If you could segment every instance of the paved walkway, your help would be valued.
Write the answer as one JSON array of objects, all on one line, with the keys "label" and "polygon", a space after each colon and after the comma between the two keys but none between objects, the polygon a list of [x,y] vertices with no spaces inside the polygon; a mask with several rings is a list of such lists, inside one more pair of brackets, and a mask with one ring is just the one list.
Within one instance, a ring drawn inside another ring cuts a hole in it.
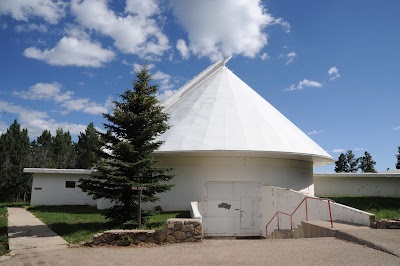
[{"label": "paved walkway", "polygon": [[66,241],[51,230],[30,212],[23,208],[18,208],[14,207],[12,208],[8,208],[8,226],[9,248],[11,251],[11,255],[54,250],[63,249],[67,248],[68,244]]},{"label": "paved walkway", "polygon": [[37,253],[31,253],[15,256],[8,260],[0,263],[1,266],[49,265],[53,266],[62,265],[83,265],[87,266],[118,265],[189,265],[193,266],[200,265],[294,265],[347,265],[375,265],[396,266],[400,265],[400,258],[387,253],[331,237],[303,239],[265,240],[241,240],[207,239],[200,243],[184,243],[146,248],[126,247],[115,248],[111,247],[101,247],[87,248],[83,247]]},{"label": "paved walkway", "polygon": [[52,231],[34,216],[23,208],[8,208],[9,220],[9,244],[12,256],[5,260],[0,259],[0,265],[95,265],[157,265],[161,263],[165,265],[226,265],[263,265],[267,264],[286,265],[366,265],[374,264],[393,265],[400,265],[400,230],[340,230],[344,236],[339,239],[331,237],[302,239],[270,240],[205,240],[201,243],[194,243],[174,244],[149,248],[137,248],[133,247],[119,248],[108,247],[88,248],[84,247],[74,248],[68,248],[68,243]]},{"label": "paved walkway", "polygon": [[360,230],[348,230],[344,229],[337,232],[336,237],[345,240],[353,242],[379,250],[383,251],[396,256],[400,258],[400,230],[390,229],[382,229]]}]

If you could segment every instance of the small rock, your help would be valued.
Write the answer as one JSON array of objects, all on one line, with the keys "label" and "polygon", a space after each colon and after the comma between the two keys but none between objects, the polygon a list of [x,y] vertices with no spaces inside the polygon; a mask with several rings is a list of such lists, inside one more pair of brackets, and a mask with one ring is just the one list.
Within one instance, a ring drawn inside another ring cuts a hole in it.
[{"label": "small rock", "polygon": [[181,231],[175,231],[173,235],[174,235],[177,240],[181,240],[186,239],[186,233]]},{"label": "small rock", "polygon": [[197,234],[202,234],[202,225],[199,225],[195,228],[194,233]]},{"label": "small rock", "polygon": [[193,225],[183,225],[181,231],[186,232],[194,231],[192,230],[194,229]]},{"label": "small rock", "polygon": [[172,235],[167,235],[166,240],[166,242],[173,243],[177,242],[176,241],[176,238]]},{"label": "small rock", "polygon": [[164,242],[167,236],[167,232],[165,231],[161,231],[159,234],[159,240],[160,242]]},{"label": "small rock", "polygon": [[156,240],[152,237],[150,237],[144,242],[148,243],[152,243],[156,244],[160,242]]},{"label": "small rock", "polygon": [[174,230],[179,231],[181,230],[183,226],[182,223],[176,222],[175,222],[174,226]]}]

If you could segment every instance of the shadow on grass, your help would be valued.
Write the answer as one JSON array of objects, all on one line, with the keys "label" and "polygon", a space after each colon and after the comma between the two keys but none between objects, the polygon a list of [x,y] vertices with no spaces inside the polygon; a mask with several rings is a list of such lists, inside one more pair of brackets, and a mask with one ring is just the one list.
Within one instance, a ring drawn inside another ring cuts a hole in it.
[{"label": "shadow on grass", "polygon": [[61,222],[59,223],[54,223],[48,226],[49,228],[58,234],[62,236],[66,236],[72,235],[79,232],[84,232],[89,234],[94,234],[98,232],[107,230],[111,229],[111,226],[107,223],[95,222],[85,223],[73,224]]},{"label": "shadow on grass", "polygon": [[80,214],[104,214],[104,211],[100,210],[98,210],[95,206],[91,206],[83,205],[82,206],[76,205],[64,205],[60,206],[45,206],[29,207],[28,211],[39,212],[58,213],[63,212],[61,213]]},{"label": "shadow on grass", "polygon": [[366,211],[371,210],[381,211],[382,210],[400,210],[400,201],[398,198],[378,197],[328,197],[338,203]]},{"label": "shadow on grass", "polygon": [[20,207],[29,206],[29,202],[0,202],[0,207]]}]

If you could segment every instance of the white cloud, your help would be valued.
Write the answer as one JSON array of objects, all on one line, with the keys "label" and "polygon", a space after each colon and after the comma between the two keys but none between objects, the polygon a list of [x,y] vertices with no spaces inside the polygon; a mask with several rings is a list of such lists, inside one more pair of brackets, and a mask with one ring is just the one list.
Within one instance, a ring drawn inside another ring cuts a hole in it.
[{"label": "white cloud", "polygon": [[289,23],[282,18],[277,18],[279,19],[274,19],[273,24],[275,24],[279,25],[284,29],[286,33],[290,33],[291,29],[291,27]]},{"label": "white cloud", "polygon": [[346,151],[344,149],[336,148],[338,149],[333,149],[332,152],[335,153],[342,153]]},{"label": "white cloud", "polygon": [[107,113],[107,108],[99,104],[98,104],[87,98],[79,98],[75,99],[67,100],[60,105],[68,110],[66,111],[81,111],[85,113],[96,115],[104,113]]},{"label": "white cloud", "polygon": [[32,17],[40,17],[52,24],[56,24],[65,14],[65,9],[66,5],[63,1],[40,0],[2,0],[0,6],[0,15],[10,15],[13,19],[21,21],[28,21]]},{"label": "white cloud", "polygon": [[289,88],[282,90],[285,91],[292,91],[301,90],[305,88],[303,87],[309,87],[320,88],[322,87],[322,83],[316,81],[305,79],[300,81],[299,81],[297,85],[291,84]]},{"label": "white cloud", "polygon": [[289,88],[283,89],[283,91],[292,91],[299,90],[299,88],[293,84],[291,84]]},{"label": "white cloud", "polygon": [[264,54],[260,55],[260,59],[263,61],[268,60],[270,58],[268,54],[266,53],[262,53]]},{"label": "white cloud", "polygon": [[300,89],[303,89],[305,87],[310,87],[321,88],[322,86],[323,85],[319,82],[311,80],[305,79],[301,81],[300,81],[297,87]]},{"label": "white cloud", "polygon": [[113,97],[109,96],[108,97],[105,102],[104,106],[108,111],[108,112],[112,110],[114,107],[115,106]]},{"label": "white cloud", "polygon": [[97,115],[107,112],[107,108],[87,98],[73,98],[74,92],[68,91],[63,92],[61,89],[62,85],[56,82],[51,83],[38,83],[30,87],[28,90],[24,91],[15,92],[14,95],[18,97],[23,99],[34,100],[42,100],[53,101],[59,104],[66,109],[66,110],[61,113],[65,114],[71,111],[80,111],[86,113]]},{"label": "white cloud", "polygon": [[186,43],[183,39],[179,39],[177,42],[176,47],[180,54],[183,59],[187,59],[191,56],[190,55],[189,49]]},{"label": "white cloud", "polygon": [[14,95],[18,97],[23,99],[34,100],[53,100],[57,102],[61,102],[72,98],[73,92],[69,91],[62,93],[61,90],[62,85],[56,82],[52,82],[54,83],[38,83],[30,87],[28,90],[24,91],[15,92]]},{"label": "white cloud", "polygon": [[[4,122],[0,121],[0,135],[6,133],[8,127]],[[0,116],[1,118],[1,114]]]},{"label": "white cloud", "polygon": [[168,98],[177,91],[175,90],[167,90],[163,91],[164,92],[158,94],[157,96],[158,100],[162,102],[163,101]]},{"label": "white cloud", "polygon": [[292,63],[297,56],[296,52],[293,51],[289,53],[286,55],[286,64],[288,64]]},{"label": "white cloud", "polygon": [[20,123],[22,128],[27,128],[28,132],[31,137],[36,137],[42,134],[43,130],[49,130],[53,134],[55,134],[57,128],[62,128],[66,131],[69,131],[72,135],[76,135],[80,133],[80,132],[84,132],[87,126],[86,125],[70,123],[62,122],[58,122],[53,119],[51,119],[47,113],[27,108],[0,100],[0,110],[13,114],[17,115],[18,122]]},{"label": "white cloud", "polygon": [[396,130],[400,130],[400,126],[396,126],[398,127],[394,127],[393,130],[398,131]]},{"label": "white cloud", "polygon": [[71,3],[71,11],[81,25],[89,29],[94,30],[106,36],[110,37],[114,40],[114,44],[121,52],[135,54],[141,57],[145,57],[149,54],[160,56],[165,51],[169,49],[168,39],[159,28],[155,19],[150,17],[158,12],[158,7],[156,1],[143,1],[135,0],[127,1],[125,9],[125,16],[120,16],[107,7],[107,0],[87,0],[83,1],[73,0]]},{"label": "white cloud", "polygon": [[190,52],[200,57],[208,57],[214,61],[228,55],[239,54],[248,57],[255,57],[265,45],[267,45],[268,36],[263,30],[268,26],[273,24],[275,20],[263,7],[260,0],[239,0],[235,1],[229,0],[206,0],[200,1],[172,0],[174,14],[184,29],[188,34],[189,42],[188,44]]},{"label": "white cloud", "polygon": [[352,150],[357,151],[363,151],[365,149],[363,148],[355,148]]},{"label": "white cloud", "polygon": [[334,80],[340,77],[341,76],[338,69],[336,67],[332,67],[328,70],[329,80]]},{"label": "white cloud", "polygon": [[169,90],[174,87],[173,86],[170,81],[171,80],[171,76],[161,71],[157,71],[156,73],[152,74],[152,78],[158,83],[159,87],[160,90],[163,91]]},{"label": "white cloud", "polygon": [[67,66],[71,66],[71,65],[83,67],[101,67],[105,63],[111,61],[115,55],[113,51],[107,49],[103,49],[99,43],[94,43],[87,39],[80,39],[73,37],[63,37],[54,48],[47,50],[48,49],[42,51],[35,47],[28,48],[23,52],[26,57],[44,61],[50,65]]},{"label": "white cloud", "polygon": [[31,23],[33,24],[22,24],[15,26],[15,30],[18,32],[25,32],[38,31],[44,33],[45,33],[48,31],[47,27],[43,24],[37,24]]},{"label": "white cloud", "polygon": [[313,130],[307,133],[309,135],[318,135],[323,131],[321,130]]},{"label": "white cloud", "polygon": [[159,12],[159,8],[155,0],[145,0],[147,1],[139,0],[127,0],[126,3],[125,11],[140,16],[149,17]]}]

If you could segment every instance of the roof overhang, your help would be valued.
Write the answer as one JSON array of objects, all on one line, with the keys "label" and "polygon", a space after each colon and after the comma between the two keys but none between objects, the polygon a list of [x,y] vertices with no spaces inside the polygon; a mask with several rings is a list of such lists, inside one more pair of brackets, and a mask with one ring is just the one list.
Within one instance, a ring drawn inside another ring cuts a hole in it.
[{"label": "roof overhang", "polygon": [[24,168],[23,172],[26,173],[31,173],[35,174],[39,173],[44,174],[66,174],[85,175],[89,175],[95,172],[95,170],[87,169],[61,169],[43,168]]},{"label": "roof overhang", "polygon": [[329,177],[345,178],[354,177],[368,178],[383,177],[389,177],[400,178],[400,173],[314,173],[314,177],[328,178]]},{"label": "roof overhang", "polygon": [[284,159],[304,161],[311,162],[315,166],[321,166],[331,164],[335,161],[330,157],[326,157],[318,155],[312,154],[306,154],[285,152],[265,151],[247,151],[241,150],[237,151],[211,150],[209,151],[155,151],[154,155],[159,158],[185,157],[238,157],[261,158]]}]

